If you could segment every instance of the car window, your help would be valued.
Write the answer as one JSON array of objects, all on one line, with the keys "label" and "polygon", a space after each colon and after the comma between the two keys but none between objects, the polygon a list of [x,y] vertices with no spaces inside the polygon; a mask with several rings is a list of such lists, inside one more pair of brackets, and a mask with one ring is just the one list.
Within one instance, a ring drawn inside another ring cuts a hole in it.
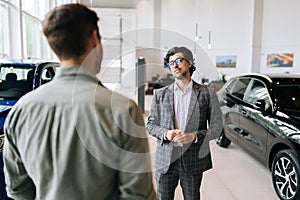
[{"label": "car window", "polygon": [[243,99],[244,95],[245,92],[248,85],[250,81],[250,79],[248,78],[240,78],[242,79],[238,79],[235,83],[230,92],[232,95],[241,99]]},{"label": "car window", "polygon": [[226,83],[226,87],[225,87],[227,91],[227,92],[231,91],[234,85],[237,80],[238,79],[232,79],[234,80],[230,80],[228,83],[227,85]]},{"label": "car window", "polygon": [[219,100],[223,99],[227,92],[228,93],[230,91],[234,84],[236,80],[237,79],[230,79],[218,92],[217,90],[217,95]]},{"label": "car window", "polygon": [[13,99],[17,99],[19,98],[31,90],[32,90],[32,85],[34,70],[32,67],[28,67],[16,65],[16,66],[11,65],[9,66],[1,66],[0,69],[0,97],[2,98]]},{"label": "car window", "polygon": [[55,74],[55,68],[51,67],[47,67],[43,69],[41,75],[41,84],[44,84],[50,81],[54,78]]},{"label": "car window", "polygon": [[300,111],[300,84],[296,83],[288,83],[284,84],[280,84],[276,85],[275,90],[276,95],[276,99],[278,102],[280,108],[287,111],[294,111],[299,113]]},{"label": "car window", "polygon": [[249,91],[248,92],[247,96],[245,99],[245,101],[254,105],[255,104],[257,100],[261,99],[265,100],[266,105],[265,106],[265,110],[269,109],[271,105],[271,103],[268,91],[266,87],[263,82],[262,82],[258,80],[253,80],[253,82]]}]

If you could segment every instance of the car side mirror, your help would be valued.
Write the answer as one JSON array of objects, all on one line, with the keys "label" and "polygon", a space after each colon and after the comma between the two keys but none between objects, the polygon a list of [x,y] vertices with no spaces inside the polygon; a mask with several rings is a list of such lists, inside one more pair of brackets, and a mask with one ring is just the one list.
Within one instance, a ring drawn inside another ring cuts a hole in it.
[{"label": "car side mirror", "polygon": [[229,99],[227,99],[226,104],[229,108],[233,107],[235,104],[235,102]]},{"label": "car side mirror", "polygon": [[255,106],[259,108],[263,115],[268,115],[268,112],[266,110],[266,101],[263,99],[258,99],[257,101],[256,99]]},{"label": "car side mirror", "polygon": [[256,99],[255,105],[259,108],[265,111],[266,101],[263,99],[258,99],[257,101]]},{"label": "car side mirror", "polygon": [[235,104],[235,102],[230,98],[232,98],[230,94],[226,94],[225,100],[226,106],[228,106],[230,108],[234,106]]}]

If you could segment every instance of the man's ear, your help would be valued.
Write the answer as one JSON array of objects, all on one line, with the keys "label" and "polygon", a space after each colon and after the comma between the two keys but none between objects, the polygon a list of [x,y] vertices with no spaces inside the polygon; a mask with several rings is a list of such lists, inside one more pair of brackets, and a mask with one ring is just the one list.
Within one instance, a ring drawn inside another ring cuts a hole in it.
[{"label": "man's ear", "polygon": [[100,39],[99,39],[97,30],[94,29],[92,32],[92,37],[91,41],[94,48],[100,43]]}]

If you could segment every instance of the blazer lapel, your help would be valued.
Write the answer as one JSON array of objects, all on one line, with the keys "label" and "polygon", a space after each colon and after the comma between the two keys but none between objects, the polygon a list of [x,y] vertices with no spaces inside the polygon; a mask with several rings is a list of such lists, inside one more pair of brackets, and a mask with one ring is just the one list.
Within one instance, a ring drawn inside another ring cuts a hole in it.
[{"label": "blazer lapel", "polygon": [[168,99],[167,98],[168,103],[170,106],[170,111],[169,109],[170,113],[169,113],[170,115],[170,120],[172,120],[171,124],[172,124],[174,130],[175,128],[175,118],[174,103],[174,87],[175,81],[174,83],[168,86],[166,92],[166,96]]},{"label": "blazer lapel", "polygon": [[192,79],[193,83],[193,87],[191,97],[190,103],[188,109],[187,119],[185,128],[186,130],[187,126],[189,123],[192,113],[195,111],[194,108],[197,102],[199,94],[200,94],[200,90],[199,89],[200,85],[194,81]]}]

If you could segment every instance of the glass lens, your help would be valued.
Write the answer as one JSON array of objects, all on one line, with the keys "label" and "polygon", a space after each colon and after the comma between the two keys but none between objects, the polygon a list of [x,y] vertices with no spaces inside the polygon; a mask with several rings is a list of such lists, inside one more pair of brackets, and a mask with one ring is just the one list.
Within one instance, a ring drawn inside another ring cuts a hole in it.
[{"label": "glass lens", "polygon": [[168,64],[169,68],[170,67],[174,65],[174,61],[170,61]]},{"label": "glass lens", "polygon": [[181,62],[182,62],[183,58],[177,58],[175,61],[178,66]]},{"label": "glass lens", "polygon": [[176,59],[169,62],[168,65],[170,67],[174,65],[176,63],[178,65],[182,62],[183,58],[176,58]]}]

